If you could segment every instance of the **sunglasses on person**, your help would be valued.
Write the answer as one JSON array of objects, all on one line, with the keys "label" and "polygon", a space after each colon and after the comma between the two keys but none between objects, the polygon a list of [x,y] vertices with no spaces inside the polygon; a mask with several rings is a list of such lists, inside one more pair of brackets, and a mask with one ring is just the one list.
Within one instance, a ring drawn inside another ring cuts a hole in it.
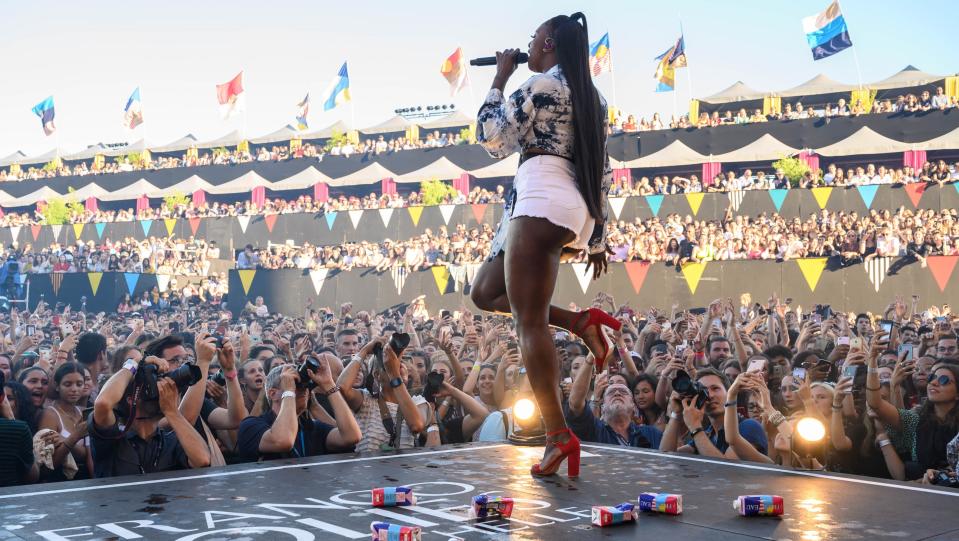
[{"label": "sunglasses on person", "polygon": [[927,379],[927,383],[931,384],[934,380],[940,386],[945,386],[949,384],[952,380],[949,376],[945,374],[937,376],[934,374],[929,374]]}]

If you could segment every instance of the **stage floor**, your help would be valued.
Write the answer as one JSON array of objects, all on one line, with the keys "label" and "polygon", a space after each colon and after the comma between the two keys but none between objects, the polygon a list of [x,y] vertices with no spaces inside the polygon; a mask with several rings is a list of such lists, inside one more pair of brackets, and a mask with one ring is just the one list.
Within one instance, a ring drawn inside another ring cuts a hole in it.
[{"label": "stage floor", "polygon": [[[0,491],[0,539],[41,539],[258,540],[369,539],[369,522],[384,521],[422,527],[424,540],[474,539],[559,540],[574,539],[656,539],[681,540],[781,539],[808,541],[846,539],[959,540],[959,491],[850,476],[785,471],[777,468],[634,449],[586,444],[582,478],[572,481],[563,476],[542,480],[529,477],[528,466],[539,457],[542,449],[478,444],[384,456],[339,455],[166,474],[22,487]],[[685,511],[681,516],[641,514],[638,523],[598,529],[590,525],[590,506],[634,502],[641,491],[683,494]],[[512,518],[480,522],[468,520],[466,510],[472,496],[485,492],[511,496],[518,501]],[[776,494],[785,497],[786,515],[780,518],[739,517],[731,506],[736,496],[745,494]],[[369,506],[371,487],[411,485],[418,498],[417,506],[379,509]]]}]

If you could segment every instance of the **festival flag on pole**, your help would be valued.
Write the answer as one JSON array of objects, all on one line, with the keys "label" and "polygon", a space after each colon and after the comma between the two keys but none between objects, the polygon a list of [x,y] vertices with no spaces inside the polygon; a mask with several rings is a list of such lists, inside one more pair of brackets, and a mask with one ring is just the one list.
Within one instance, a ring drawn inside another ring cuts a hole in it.
[{"label": "festival flag on pole", "polygon": [[330,110],[343,103],[350,101],[349,80],[348,73],[347,62],[344,62],[337,75],[333,80],[327,89],[324,94],[324,111]]},{"label": "festival flag on pole", "polygon": [[834,0],[823,12],[802,19],[802,26],[813,55],[814,61],[829,57],[852,46],[847,26],[841,12],[838,0]]},{"label": "festival flag on pole", "polygon": [[298,111],[296,118],[297,123],[296,125],[298,130],[302,131],[309,128],[307,118],[309,110],[309,93],[307,93],[304,99],[297,105]]},{"label": "festival flag on pole", "polygon": [[233,113],[243,111],[244,105],[242,79],[243,72],[241,71],[231,80],[223,84],[216,85],[217,98],[220,105],[220,113],[223,118],[229,118]]},{"label": "festival flag on pole", "polygon": [[593,77],[599,76],[602,72],[611,72],[611,63],[609,34],[607,32],[596,42],[590,45],[589,67]]},{"label": "festival flag on pole", "polygon": [[124,112],[123,123],[124,127],[130,130],[134,129],[139,125],[143,123],[143,118],[140,95],[139,87],[137,87],[130,96],[124,108]]},{"label": "festival flag on pole", "polygon": [[44,133],[48,136],[54,133],[56,129],[54,122],[55,113],[53,96],[50,96],[32,108],[32,112],[36,115],[41,118]]},{"label": "festival flag on pole", "polygon": [[684,47],[684,40],[682,34],[674,45],[658,56],[655,59],[659,61],[654,77],[658,82],[655,92],[666,92],[674,90],[675,82],[675,69],[678,68],[686,67],[687,63]]},{"label": "festival flag on pole", "polygon": [[444,62],[441,68],[441,74],[450,83],[451,96],[454,95],[464,87],[467,81],[467,69],[466,62],[461,47],[458,47]]}]

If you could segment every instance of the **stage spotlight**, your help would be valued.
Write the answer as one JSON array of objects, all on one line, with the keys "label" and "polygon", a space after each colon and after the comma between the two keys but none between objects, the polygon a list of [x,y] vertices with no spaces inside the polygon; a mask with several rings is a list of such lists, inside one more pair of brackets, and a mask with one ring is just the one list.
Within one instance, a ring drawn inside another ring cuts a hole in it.
[{"label": "stage spotlight", "polygon": [[511,410],[513,421],[512,430],[508,437],[509,442],[518,445],[535,446],[544,445],[546,440],[545,429],[541,417],[534,401],[526,397],[522,397],[515,402]]},{"label": "stage spotlight", "polygon": [[796,426],[796,431],[800,438],[807,442],[814,443],[821,441],[825,437],[826,429],[823,423],[817,419],[810,417],[805,417],[800,419]]},{"label": "stage spotlight", "polygon": [[536,410],[535,404],[529,398],[523,398],[518,400],[514,405],[514,414],[515,418],[521,421],[526,421],[532,418]]}]

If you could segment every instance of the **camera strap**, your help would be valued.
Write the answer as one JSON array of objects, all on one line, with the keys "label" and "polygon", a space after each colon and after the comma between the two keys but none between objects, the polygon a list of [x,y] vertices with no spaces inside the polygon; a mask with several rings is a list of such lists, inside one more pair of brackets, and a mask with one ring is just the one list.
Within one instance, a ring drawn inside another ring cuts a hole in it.
[{"label": "camera strap", "polygon": [[401,431],[404,420],[401,408],[397,407],[397,420],[395,421],[390,413],[385,399],[381,393],[377,398],[377,401],[382,423],[390,438],[388,443],[389,449],[383,448],[381,445],[381,450],[392,450],[396,449],[396,445],[399,438],[399,432]]}]

